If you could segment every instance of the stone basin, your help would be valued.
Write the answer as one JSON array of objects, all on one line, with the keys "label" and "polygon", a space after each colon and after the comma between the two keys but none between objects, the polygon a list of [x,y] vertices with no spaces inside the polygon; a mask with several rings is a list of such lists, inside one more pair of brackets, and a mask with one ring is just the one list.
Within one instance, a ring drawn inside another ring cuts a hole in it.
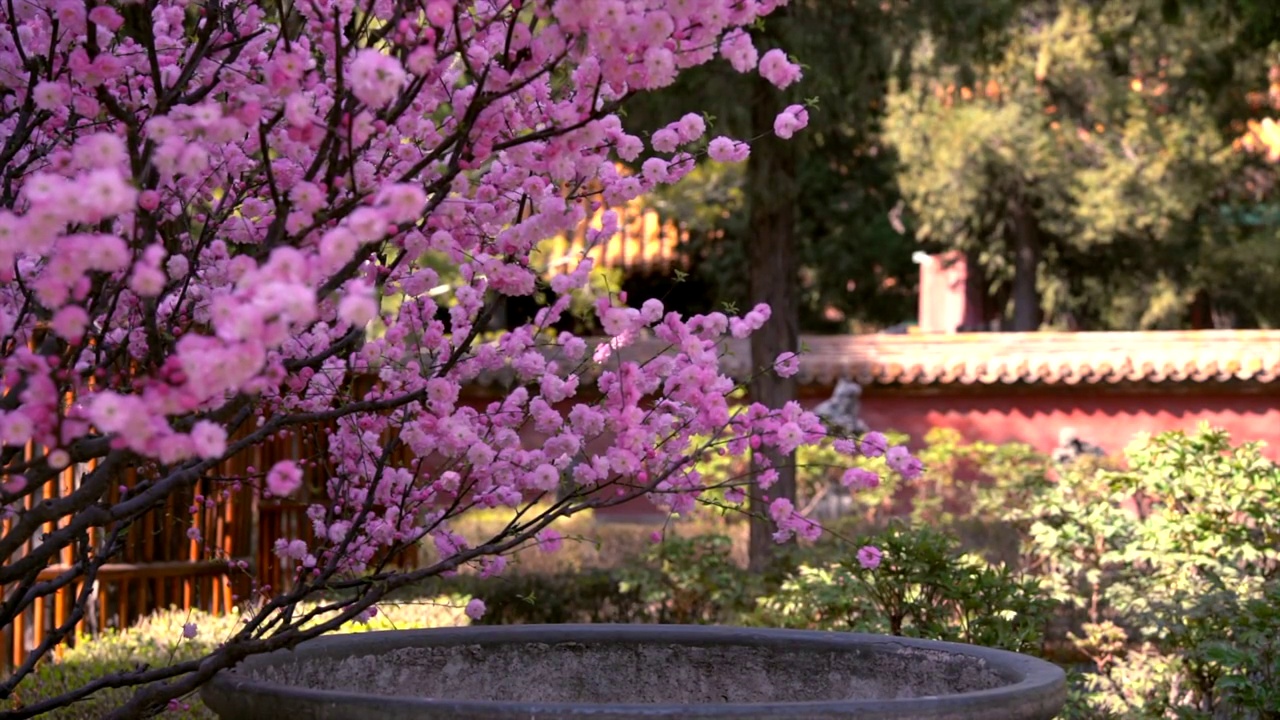
[{"label": "stone basin", "polygon": [[705,626],[601,625],[492,626],[373,632],[319,638],[285,651],[249,658],[233,670],[220,673],[201,690],[204,702],[224,720],[518,720],[589,717],[598,720],[666,718],[892,718],[1050,720],[1065,703],[1065,674],[1056,665],[1024,655],[967,645],[852,633]]}]

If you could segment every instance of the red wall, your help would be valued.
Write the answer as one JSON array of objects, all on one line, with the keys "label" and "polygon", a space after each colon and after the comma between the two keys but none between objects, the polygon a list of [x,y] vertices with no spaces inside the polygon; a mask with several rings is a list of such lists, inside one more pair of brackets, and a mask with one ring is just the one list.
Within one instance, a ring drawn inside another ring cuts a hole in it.
[{"label": "red wall", "polygon": [[949,427],[957,430],[968,439],[995,442],[1024,442],[1046,453],[1057,446],[1060,429],[1071,426],[1082,439],[1103,447],[1109,454],[1121,452],[1138,432],[1156,433],[1173,430],[1194,431],[1201,421],[1228,430],[1235,442],[1262,440],[1268,443],[1265,453],[1274,460],[1280,460],[1280,392],[1248,394],[1209,390],[1203,393],[1159,393],[1103,394],[1084,389],[1069,391],[986,391],[926,396],[869,388],[863,396],[863,417],[872,428],[897,430],[908,433],[917,441],[932,427]]}]

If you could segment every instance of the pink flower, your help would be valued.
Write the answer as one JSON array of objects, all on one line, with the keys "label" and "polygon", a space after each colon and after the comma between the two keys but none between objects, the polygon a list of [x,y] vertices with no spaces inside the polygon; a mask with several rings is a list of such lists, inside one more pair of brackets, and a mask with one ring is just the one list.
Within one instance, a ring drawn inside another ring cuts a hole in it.
[{"label": "pink flower", "polygon": [[784,89],[800,79],[802,75],[800,67],[796,64],[791,62],[783,51],[779,49],[771,49],[761,57],[758,68],[759,74],[776,87],[780,89]]},{"label": "pink flower", "polygon": [[130,279],[129,288],[142,297],[155,297],[163,291],[166,279],[165,274],[157,267],[139,264],[135,269]]},{"label": "pink flower", "polygon": [[633,135],[624,135],[615,141],[615,151],[619,158],[628,162],[635,160],[643,150],[643,141],[639,138]]},{"label": "pink flower", "polygon": [[[115,135],[106,133],[96,133],[83,138],[76,146],[75,155],[77,163],[88,169],[113,168],[127,162],[129,157],[127,149],[123,140]],[[98,9],[105,9],[102,5]]]},{"label": "pink flower", "polygon": [[78,187],[78,191],[85,206],[93,211],[96,218],[105,218],[115,216],[132,210],[139,193],[122,175],[117,168],[102,168],[91,171],[84,177]]},{"label": "pink flower", "polygon": [[905,446],[895,446],[886,452],[886,463],[906,480],[913,480],[923,472],[923,464],[909,452]]},{"label": "pink flower", "polygon": [[425,17],[430,24],[438,28],[444,28],[452,24],[453,18],[455,0],[429,0],[426,7]]},{"label": "pink flower", "polygon": [[343,227],[337,227],[327,231],[320,239],[320,258],[324,263],[325,267],[335,270],[351,260],[361,245],[361,241],[349,230]]},{"label": "pink flower", "polygon": [[804,441],[804,433],[802,428],[795,422],[788,422],[780,426],[777,432],[777,446],[779,451],[785,454],[791,452],[800,446]]},{"label": "pink flower", "polygon": [[486,606],[483,600],[476,598],[472,598],[467,604],[464,611],[466,616],[473,620],[479,620],[486,614]]},{"label": "pink flower", "polygon": [[778,526],[778,531],[774,533],[774,539],[782,543],[793,536],[797,536],[804,540],[813,541],[820,537],[822,530],[821,526],[806,518],[796,511],[792,503],[784,498],[778,498],[771,502],[769,510],[770,516]]},{"label": "pink flower", "polygon": [[562,535],[554,529],[550,528],[546,528],[537,533],[536,538],[539,549],[548,553],[557,551],[561,548],[563,539]]},{"label": "pink flower", "polygon": [[682,143],[686,143],[693,142],[701,138],[706,131],[706,126],[704,118],[700,115],[696,113],[687,113],[675,124],[675,129],[678,134]]},{"label": "pink flower", "polygon": [[354,327],[365,327],[378,315],[378,306],[371,292],[367,289],[350,291],[339,301],[338,312],[339,318]]},{"label": "pink flower", "polygon": [[0,490],[10,494],[15,494],[19,493],[27,487],[27,479],[21,475],[17,475],[8,478],[3,484],[0,484]]},{"label": "pink flower", "polygon": [[666,181],[669,177],[667,168],[668,163],[660,158],[650,158],[643,163],[642,170],[642,175],[651,182],[658,183]]},{"label": "pink flower", "polygon": [[718,162],[731,163],[740,162],[746,160],[750,152],[750,147],[746,143],[723,136],[715,137],[709,144],[707,150],[710,158]]},{"label": "pink flower", "polygon": [[799,105],[790,105],[775,118],[773,127],[775,133],[779,138],[788,139],[792,137],[795,132],[807,126],[809,118],[806,109]]},{"label": "pink flower", "polygon": [[672,51],[664,47],[654,46],[645,51],[643,61],[647,89],[658,89],[669,86],[675,81],[677,74],[675,56]]},{"label": "pink flower", "polygon": [[560,473],[555,467],[544,463],[536,467],[530,475],[530,483],[533,488],[547,492],[553,492],[559,487],[560,479]]},{"label": "pink flower", "polygon": [[862,436],[859,447],[861,454],[869,458],[874,458],[883,456],[888,446],[888,442],[885,436],[881,433],[873,431]]},{"label": "pink flower", "polygon": [[7,414],[0,414],[0,445],[20,446],[27,445],[27,442],[36,431],[36,426],[28,415],[21,410],[14,410]]},{"label": "pink flower", "polygon": [[188,622],[183,625],[182,632],[183,637],[188,640],[197,638],[198,633],[198,628],[196,623],[192,622]]},{"label": "pink flower", "polygon": [[857,551],[856,556],[859,563],[864,569],[875,569],[881,564],[883,556],[882,552],[876,547],[868,545],[861,548]]},{"label": "pink flower", "polygon": [[365,49],[358,52],[350,65],[348,75],[352,93],[362,102],[375,110],[385,108],[395,100],[407,80],[407,74],[397,60],[374,49]]},{"label": "pink flower", "polygon": [[206,420],[202,420],[195,423],[190,433],[194,451],[198,457],[209,459],[218,458],[226,452],[227,432],[223,426]]},{"label": "pink flower", "polygon": [[70,454],[65,450],[58,448],[48,453],[47,460],[49,467],[55,470],[60,470],[67,467],[70,463]]},{"label": "pink flower", "polygon": [[79,342],[88,326],[89,318],[87,313],[82,307],[75,305],[66,305],[55,313],[50,323],[51,329],[60,337],[69,342]]},{"label": "pink flower", "polygon": [[794,512],[794,506],[792,502],[785,498],[777,498],[770,503],[769,509],[770,517],[776,522],[780,522],[790,517]]},{"label": "pink flower", "polygon": [[654,298],[650,298],[643,303],[640,314],[641,320],[647,324],[651,324],[656,322],[662,318],[664,310],[663,304],[661,300]]},{"label": "pink flower", "polygon": [[484,557],[480,559],[480,577],[485,578],[496,577],[504,571],[508,563],[507,557],[500,555]]},{"label": "pink flower", "polygon": [[680,141],[679,135],[675,129],[669,127],[657,130],[651,137],[651,145],[657,152],[669,153],[673,152],[679,147]]},{"label": "pink flower", "polygon": [[774,364],[774,371],[781,377],[788,378],[798,374],[800,367],[800,358],[796,353],[787,351],[779,354]]},{"label": "pink flower", "polygon": [[739,73],[745,73],[755,69],[758,63],[759,55],[750,38],[749,34],[739,29],[735,29],[726,35],[721,42],[720,49],[721,55],[727,59],[732,67]]},{"label": "pink flower", "polygon": [[32,97],[35,105],[42,110],[53,110],[65,106],[70,98],[70,92],[66,85],[58,82],[50,81],[41,81],[34,86]]},{"label": "pink flower", "polygon": [[385,187],[379,195],[379,200],[389,221],[395,223],[405,223],[415,221],[421,218],[427,202],[427,197],[422,188],[405,183],[397,183]]},{"label": "pink flower", "polygon": [[848,468],[842,475],[841,482],[843,486],[853,489],[872,489],[880,486],[880,479],[879,475],[872,471],[862,468]]},{"label": "pink flower", "polygon": [[190,269],[190,264],[188,259],[181,255],[173,255],[166,260],[165,267],[166,273],[169,279],[174,281],[182,279],[186,277]]},{"label": "pink flower", "polygon": [[88,15],[88,19],[94,23],[101,26],[109,32],[114,32],[124,25],[124,18],[112,7],[103,5],[99,5],[91,10]]},{"label": "pink flower", "polygon": [[266,479],[267,488],[271,494],[280,497],[287,496],[297,491],[302,485],[303,478],[301,469],[291,460],[284,460],[274,464],[268,473]]}]

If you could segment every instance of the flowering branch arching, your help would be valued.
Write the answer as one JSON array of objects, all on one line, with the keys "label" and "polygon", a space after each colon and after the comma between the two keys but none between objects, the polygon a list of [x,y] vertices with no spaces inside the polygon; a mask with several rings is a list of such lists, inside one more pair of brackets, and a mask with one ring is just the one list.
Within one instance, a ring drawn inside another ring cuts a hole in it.
[{"label": "flowering branch arching", "polygon": [[[718,314],[684,319],[652,302],[637,310],[599,301],[596,310],[611,340],[591,350],[582,339],[548,331],[593,270],[588,260],[550,280],[560,299],[529,324],[491,341],[483,337],[498,297],[533,294],[540,279],[538,242],[574,229],[604,209],[681,178],[703,153],[728,162],[746,158],[747,144],[722,137],[706,141],[704,124],[687,120],[651,146],[626,130],[616,110],[633,94],[669,85],[681,71],[723,55],[746,71],[758,62],[745,28],[779,4],[779,0],[298,0],[291,2],[35,0],[0,4],[0,506],[9,521],[0,541],[1,624],[72,582],[89,588],[140,517],[233,457],[302,427],[333,423],[325,457],[286,460],[222,482],[280,496],[296,493],[309,461],[326,465],[325,501],[308,509],[316,540],[288,539],[275,549],[299,569],[292,588],[259,597],[241,630],[203,660],[115,675],[15,712],[28,718],[112,686],[141,686],[118,718],[155,710],[248,655],[294,645],[368,613],[388,591],[474,563],[500,571],[503,554],[530,542],[555,544],[547,526],[564,514],[645,495],[680,511],[707,489],[690,461],[713,444],[788,449],[826,435],[816,417],[797,408],[730,410],[732,382],[719,372],[720,338],[745,335],[767,319],[767,307],[735,319]],[[566,477],[575,490],[548,511],[528,515],[488,542],[470,547],[448,524],[471,507],[521,507],[552,494]],[[460,389],[481,372],[511,366],[520,387],[482,410],[461,404]],[[385,557],[425,538],[440,551],[438,563],[409,573],[387,569]],[[0,695],[11,696],[36,663],[74,629],[75,616],[0,683]],[[70,493],[47,502],[29,502],[40,487],[72,464],[85,470]],[[799,80],[799,67],[773,50],[755,68],[780,87]],[[671,351],[638,361],[627,346],[641,332],[661,338]],[[460,274],[450,307],[436,301],[440,262]],[[774,505],[782,535],[814,531],[793,509]],[[39,571],[69,548],[76,559],[67,575],[40,581]],[[774,129],[787,137],[808,122],[804,109],[785,109]],[[347,593],[305,614],[298,604],[322,591]],[[617,232],[617,216],[605,211],[593,243]],[[658,158],[639,175],[622,173],[616,162]],[[529,427],[549,438],[534,448],[523,437]],[[124,469],[135,468],[138,482],[121,484]]]}]

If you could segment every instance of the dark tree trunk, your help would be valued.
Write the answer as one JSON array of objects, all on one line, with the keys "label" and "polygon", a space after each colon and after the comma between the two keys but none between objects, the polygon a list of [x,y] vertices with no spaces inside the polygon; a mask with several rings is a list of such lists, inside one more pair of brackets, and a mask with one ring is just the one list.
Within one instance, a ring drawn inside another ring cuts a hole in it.
[{"label": "dark tree trunk", "polygon": [[1014,307],[1013,320],[1011,330],[1017,332],[1027,332],[1039,330],[1041,312],[1037,278],[1041,257],[1041,244],[1036,220],[1020,197],[1011,201],[1010,211],[1013,237],[1015,272],[1012,292]]},{"label": "dark tree trunk", "polygon": [[[772,132],[773,119],[783,106],[782,94],[758,76],[753,78],[752,137],[756,137],[748,163],[746,178],[749,206],[750,229],[747,235],[749,269],[749,296],[752,303],[767,303],[773,310],[769,322],[751,336],[752,365],[756,368],[772,364],[781,352],[798,350],[798,331],[797,268],[795,250],[795,228],[796,166],[794,141],[779,140]],[[760,570],[769,560],[776,545],[772,537],[775,527],[768,516],[769,501],[780,497],[796,501],[794,454],[783,458],[770,453],[769,459],[779,474],[778,482],[763,492],[753,483],[750,493],[751,518],[749,552],[750,566]],[[793,379],[783,378],[772,372],[764,372],[756,376],[749,389],[751,399],[777,409],[796,396],[796,385]]]},{"label": "dark tree trunk", "polygon": [[991,325],[988,281],[978,253],[971,251],[965,251],[966,268],[965,287],[966,308],[965,319],[965,331],[988,331]]},{"label": "dark tree trunk", "polygon": [[1208,293],[1202,289],[1196,292],[1190,307],[1190,324],[1192,330],[1202,330],[1211,328],[1213,324],[1211,303]]}]

